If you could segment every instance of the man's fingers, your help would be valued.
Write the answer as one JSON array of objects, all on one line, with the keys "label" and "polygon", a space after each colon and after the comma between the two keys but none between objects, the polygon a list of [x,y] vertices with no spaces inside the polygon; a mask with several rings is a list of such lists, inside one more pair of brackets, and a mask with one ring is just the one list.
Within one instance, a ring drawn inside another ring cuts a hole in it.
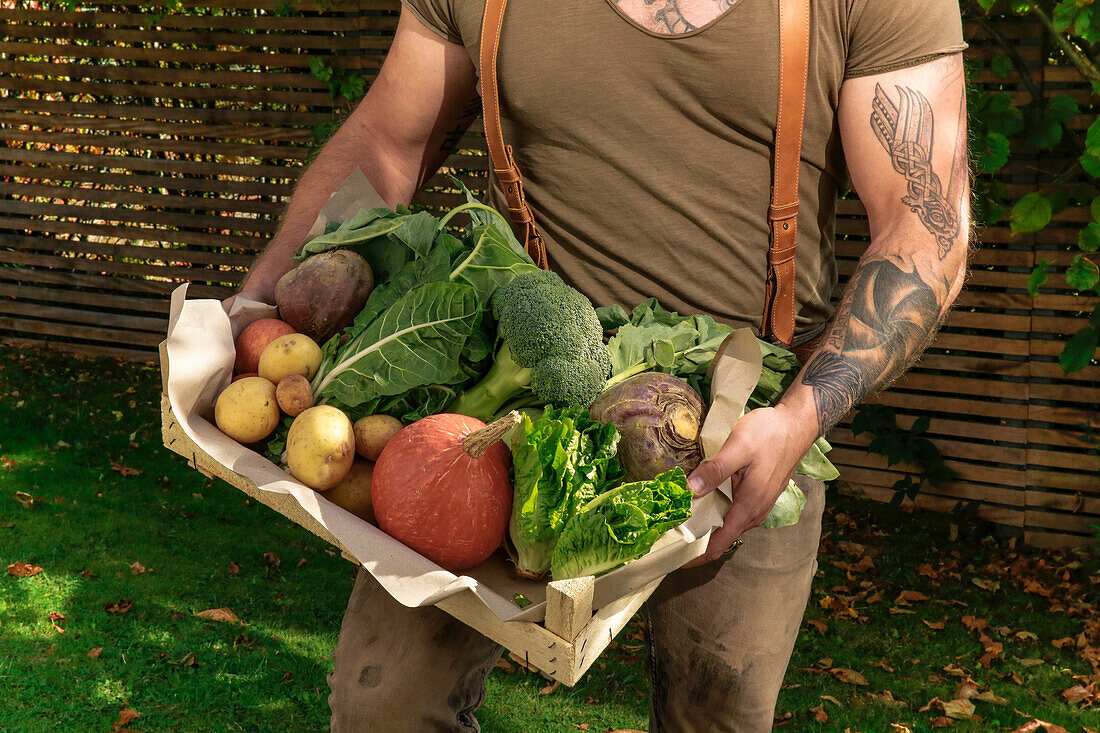
[{"label": "man's fingers", "polygon": [[708,542],[707,549],[703,555],[688,563],[683,567],[688,568],[711,562],[720,558],[748,528],[742,510],[735,504],[727,513],[724,518],[723,525],[713,531]]},{"label": "man's fingers", "polygon": [[749,464],[749,453],[741,449],[740,443],[733,434],[714,458],[700,464],[691,474],[688,480],[688,486],[696,496],[702,496],[708,494],[733,475]]}]

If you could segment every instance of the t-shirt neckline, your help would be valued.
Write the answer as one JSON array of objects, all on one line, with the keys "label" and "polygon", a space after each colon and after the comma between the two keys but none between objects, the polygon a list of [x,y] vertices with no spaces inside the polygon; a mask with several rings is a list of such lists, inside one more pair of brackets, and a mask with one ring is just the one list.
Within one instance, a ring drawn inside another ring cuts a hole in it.
[{"label": "t-shirt neckline", "polygon": [[645,27],[627,14],[612,0],[605,0],[608,6],[632,27],[643,33],[652,37],[664,40],[678,40],[693,37],[709,29],[736,11],[749,0],[737,0],[728,8],[714,18],[703,25],[686,32],[673,34],[656,32]]}]

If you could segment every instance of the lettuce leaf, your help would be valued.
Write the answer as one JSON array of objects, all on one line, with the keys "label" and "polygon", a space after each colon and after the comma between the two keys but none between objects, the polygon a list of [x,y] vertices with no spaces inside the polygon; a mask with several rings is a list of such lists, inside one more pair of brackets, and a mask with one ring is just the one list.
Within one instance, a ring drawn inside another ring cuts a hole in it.
[{"label": "lettuce leaf", "polygon": [[622,479],[623,473],[616,458],[619,434],[613,425],[591,420],[584,411],[574,408],[547,410],[542,417],[532,421],[526,413],[512,440],[514,500],[509,532],[518,570],[529,576],[545,574],[550,568],[551,554],[561,532],[578,507]]},{"label": "lettuce leaf", "polygon": [[686,486],[686,473],[678,467],[647,481],[628,483],[602,493],[581,507],[567,523],[553,551],[551,563],[553,580],[557,580],[588,575],[599,575],[645,555],[665,532],[691,517],[692,492]]},{"label": "lettuce leaf", "polygon": [[761,526],[766,529],[771,529],[790,526],[798,523],[802,511],[806,503],[805,495],[792,479],[779,497]]}]

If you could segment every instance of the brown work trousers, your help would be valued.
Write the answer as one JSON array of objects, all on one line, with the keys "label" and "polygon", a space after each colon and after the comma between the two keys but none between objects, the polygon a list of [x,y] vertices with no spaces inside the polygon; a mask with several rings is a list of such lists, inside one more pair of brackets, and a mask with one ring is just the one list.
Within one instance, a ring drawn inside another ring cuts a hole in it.
[{"label": "brown work trousers", "polygon": [[[668,575],[644,607],[649,653],[647,664],[652,685],[649,733],[757,733],[771,730],[776,699],[791,655],[814,577],[824,503],[823,484],[800,476],[797,480],[808,501],[798,525],[774,530],[754,529],[743,535],[744,545],[728,558]],[[484,680],[503,651],[501,647],[435,607],[409,609],[396,602],[365,570],[360,569],[343,621],[329,681],[332,732],[337,733],[466,733],[480,731],[475,712],[485,698]]]}]

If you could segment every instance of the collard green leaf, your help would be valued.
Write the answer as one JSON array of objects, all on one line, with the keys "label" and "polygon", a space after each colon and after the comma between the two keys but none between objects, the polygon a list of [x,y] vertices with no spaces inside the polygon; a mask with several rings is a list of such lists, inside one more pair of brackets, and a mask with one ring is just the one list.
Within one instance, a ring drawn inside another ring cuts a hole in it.
[{"label": "collard green leaf", "polygon": [[434,282],[448,282],[450,272],[450,254],[444,246],[438,246],[425,256],[409,262],[391,278],[373,289],[364,307],[356,317],[354,328],[365,328],[381,313],[389,308],[404,295],[419,286]]},{"label": "collard green leaf", "polygon": [[464,238],[468,246],[448,277],[455,282],[464,282],[475,288],[485,308],[489,308],[489,298],[497,288],[524,273],[535,271],[539,269],[519,244],[509,229],[505,237],[499,227],[489,224],[483,224],[470,229]]},{"label": "collard green leaf", "polygon": [[761,526],[766,529],[773,529],[797,524],[806,503],[805,495],[792,479],[779,497]]},{"label": "collard green leaf", "polygon": [[476,293],[468,285],[446,282],[422,285],[406,293],[368,326],[355,332],[336,352],[333,363],[317,373],[312,385],[318,403],[330,397],[352,407],[384,396],[401,394],[411,389],[431,384],[448,384],[461,375],[460,357],[465,342],[479,321],[481,312]]},{"label": "collard green leaf", "polygon": [[691,516],[692,492],[686,487],[686,474],[678,467],[648,481],[628,483],[600,494],[579,509],[567,523],[553,551],[552,560],[552,577],[557,580],[588,575],[599,575],[645,555],[665,532],[679,525]]},{"label": "collard green leaf", "polygon": [[801,460],[795,472],[823,482],[831,481],[838,478],[840,474],[839,470],[829,461],[825,454],[831,450],[831,445],[823,438],[819,438],[810,448]]},{"label": "collard green leaf", "polygon": [[717,323],[709,316],[701,315],[683,316],[663,309],[656,300],[651,298],[635,308],[628,323],[620,325],[615,336],[609,340],[608,346],[612,359],[611,384],[644,371],[661,371],[687,379],[691,376],[704,377],[717,350],[725,338],[733,329],[727,325]]},{"label": "collard green leaf", "polygon": [[596,313],[605,332],[610,332],[630,322],[630,315],[620,304],[612,304],[614,305],[596,308]]}]

